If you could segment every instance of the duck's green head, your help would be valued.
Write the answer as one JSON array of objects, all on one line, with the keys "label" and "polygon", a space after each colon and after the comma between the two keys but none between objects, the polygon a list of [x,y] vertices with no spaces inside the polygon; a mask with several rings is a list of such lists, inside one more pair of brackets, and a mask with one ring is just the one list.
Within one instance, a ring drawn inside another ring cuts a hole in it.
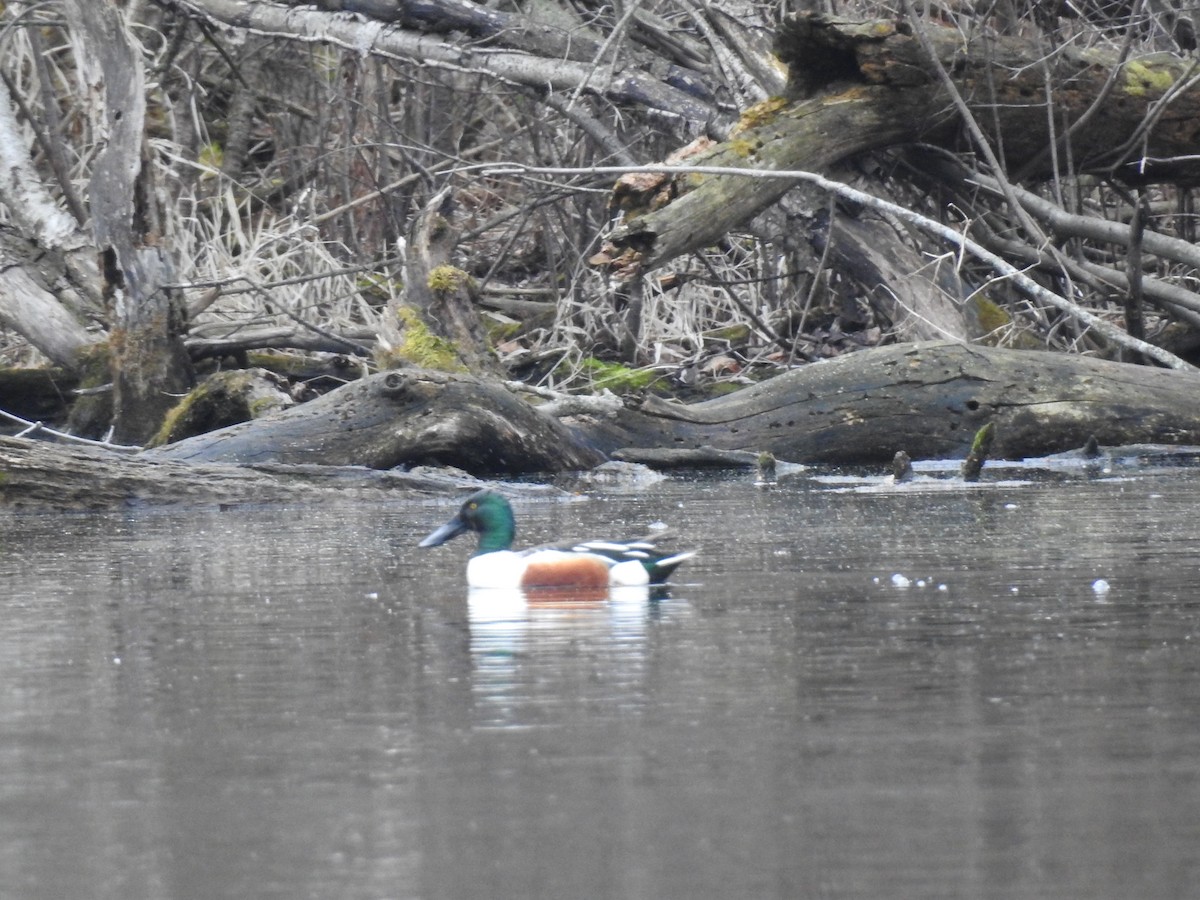
[{"label": "duck's green head", "polygon": [[479,545],[475,555],[511,549],[515,534],[515,524],[512,509],[506,498],[495,492],[485,489],[469,496],[454,517],[421,541],[419,547],[438,546],[467,531],[476,531],[479,535]]}]

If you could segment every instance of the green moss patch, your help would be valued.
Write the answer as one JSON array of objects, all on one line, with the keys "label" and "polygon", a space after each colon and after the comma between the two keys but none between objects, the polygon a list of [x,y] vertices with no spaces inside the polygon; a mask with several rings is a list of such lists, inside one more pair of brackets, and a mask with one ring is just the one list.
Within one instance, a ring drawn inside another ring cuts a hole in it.
[{"label": "green moss patch", "polygon": [[1175,82],[1179,73],[1171,67],[1143,61],[1131,60],[1122,68],[1125,92],[1136,97],[1143,97],[1149,93],[1164,94]]},{"label": "green moss patch", "polygon": [[[453,343],[436,335],[430,330],[416,310],[407,306],[399,306],[396,311],[401,327],[401,344],[384,355],[380,362],[387,368],[401,363],[448,372],[462,372],[466,370]],[[457,272],[462,272],[447,265],[434,270],[447,269]],[[433,282],[433,272],[429,279]]]},{"label": "green moss patch", "polygon": [[659,378],[659,373],[650,369],[635,369],[616,363],[610,363],[587,357],[582,364],[583,371],[591,378],[593,387],[597,390],[607,389],[617,394],[645,390]]},{"label": "green moss patch", "polygon": [[149,446],[158,446],[260,417],[288,405],[288,397],[266,382],[262,370],[232,370],[218,373],[206,379],[188,394],[168,412],[160,429],[150,441]]},{"label": "green moss patch", "polygon": [[427,285],[430,291],[436,293],[453,293],[465,289],[469,290],[473,288],[475,282],[468,273],[456,267],[449,265],[441,265],[434,268],[429,274],[427,280]]}]

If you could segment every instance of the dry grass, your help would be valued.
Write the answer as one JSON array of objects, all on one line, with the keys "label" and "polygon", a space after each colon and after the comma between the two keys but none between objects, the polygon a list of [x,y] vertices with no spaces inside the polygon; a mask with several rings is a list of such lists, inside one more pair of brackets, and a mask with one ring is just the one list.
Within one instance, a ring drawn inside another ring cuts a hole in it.
[{"label": "dry grass", "polygon": [[[463,233],[458,262],[488,287],[528,288],[554,300],[553,322],[524,332],[507,348],[515,365],[551,360],[529,369],[536,379],[557,388],[588,384],[586,360],[592,357],[644,367],[676,382],[735,379],[797,363],[807,354],[835,353],[894,330],[870,303],[870,289],[827,274],[803,238],[788,244],[737,233],[699,258],[681,259],[644,281],[639,314],[633,316],[624,290],[587,262],[611,224],[606,181],[483,178],[479,165],[515,161],[542,166],[584,166],[610,162],[611,152],[570,117],[551,112],[540,98],[471,73],[445,71],[278,40],[225,41],[219,53],[204,35],[148,4],[140,34],[157,85],[151,95],[152,147],[169,238],[188,303],[202,306],[215,286],[220,292],[190,323],[194,337],[222,337],[264,327],[301,328],[303,323],[332,332],[375,327],[388,300],[403,289],[398,240],[421,205],[447,178],[457,184]],[[679,124],[579,95],[568,101],[637,160],[657,161],[695,136]],[[37,113],[42,103],[27,29],[11,27],[4,32],[0,63]],[[83,192],[94,148],[68,92],[62,98],[72,185]],[[50,26],[44,56],[55,84],[71,84],[71,58],[64,34]],[[746,2],[730,9],[768,30],[791,4]],[[30,365],[39,356],[11,333],[0,332],[0,361]],[[1120,42],[1126,31],[1074,18],[1063,23],[1090,41]],[[1005,298],[1019,317],[1070,345],[1079,335],[1061,332],[1011,295]],[[646,7],[688,32],[692,6],[664,0]],[[946,2],[936,12],[966,30],[980,27],[978,12]],[[897,4],[856,3],[838,10],[843,16],[899,15]],[[247,147],[242,165],[231,172],[222,153],[239,137]],[[0,16],[0,27],[31,7],[11,2]],[[1162,39],[1162,23],[1149,19],[1145,47]],[[734,104],[734,95],[714,76],[721,103]],[[251,113],[240,136],[236,111],[248,103]],[[1169,277],[1186,283],[1194,273],[1175,270]]]}]

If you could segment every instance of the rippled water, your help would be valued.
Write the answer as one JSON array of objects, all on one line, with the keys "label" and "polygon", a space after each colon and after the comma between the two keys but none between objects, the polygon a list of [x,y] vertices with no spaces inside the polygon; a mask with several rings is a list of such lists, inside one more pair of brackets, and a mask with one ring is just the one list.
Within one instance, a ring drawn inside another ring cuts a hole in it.
[{"label": "rippled water", "polygon": [[469,595],[462,585],[468,542],[420,552],[414,543],[454,511],[449,501],[133,510],[112,515],[0,515],[0,896],[18,898],[716,898],[769,897],[1192,898],[1200,881],[1200,597],[1197,590],[1200,473],[1178,470],[1122,478],[1013,481],[969,486],[934,481],[896,488],[835,478],[798,479],[760,490],[745,479],[673,481],[566,502],[545,497],[518,502],[521,542],[640,531],[660,519],[702,554],[684,566],[670,595],[546,607]]}]

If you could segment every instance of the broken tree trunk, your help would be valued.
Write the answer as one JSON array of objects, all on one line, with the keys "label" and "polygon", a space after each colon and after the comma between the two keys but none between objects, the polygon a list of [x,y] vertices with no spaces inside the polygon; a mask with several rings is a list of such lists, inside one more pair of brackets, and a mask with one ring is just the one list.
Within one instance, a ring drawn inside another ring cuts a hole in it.
[{"label": "broken tree trunk", "polygon": [[[1200,87],[1189,80],[1191,61],[1165,53],[1124,60],[1101,50],[1064,47],[1044,61],[1044,47],[1034,41],[980,34],[969,42],[959,29],[922,22],[938,62],[929,59],[906,19],[865,22],[802,14],[782,25],[776,50],[791,72],[791,96],[774,98],[748,110],[728,140],[688,159],[687,165],[779,171],[822,171],[838,160],[879,148],[917,142],[956,148],[960,127],[951,96],[938,79],[938,64],[948,72],[990,139],[1003,145],[1009,169],[1030,177],[1050,171],[1048,121],[1044,99],[1048,79],[1055,84],[1056,120],[1083,123],[1070,134],[1070,153],[1078,172],[1100,173],[1133,182],[1168,180],[1182,183],[1200,180],[1200,160],[1193,154],[1200,132]],[[779,199],[795,183],[789,179],[693,174],[679,176],[668,205],[640,210],[612,235],[606,252],[616,273],[632,275],[709,245]]]},{"label": "broken tree trunk", "polygon": [[405,255],[403,296],[390,302],[379,336],[382,349],[379,355],[384,366],[413,365],[444,370],[499,374],[495,357],[489,349],[476,302],[476,284],[469,274],[451,264],[451,256],[460,235],[454,224],[454,197],[448,186],[437,193],[418,214],[410,227]]},{"label": "broken tree trunk", "polygon": [[186,312],[177,293],[166,286],[174,280],[170,258],[161,241],[151,166],[143,166],[142,151],[146,104],[142,58],[119,9],[107,0],[72,0],[62,7],[74,35],[78,74],[94,104],[92,127],[103,146],[90,179],[88,197],[96,246],[102,261],[105,298],[111,303],[114,319],[110,337],[114,378],[114,438],[120,443],[144,443],[153,435],[176,400],[192,386],[191,364],[181,338],[186,329]]}]

